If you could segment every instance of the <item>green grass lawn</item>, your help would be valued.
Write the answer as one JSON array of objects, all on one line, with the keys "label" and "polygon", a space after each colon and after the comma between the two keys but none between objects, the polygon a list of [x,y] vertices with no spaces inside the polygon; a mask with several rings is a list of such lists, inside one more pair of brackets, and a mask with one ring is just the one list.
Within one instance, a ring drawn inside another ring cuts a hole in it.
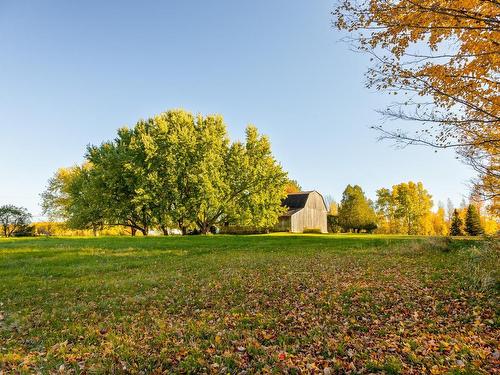
[{"label": "green grass lawn", "polygon": [[465,240],[444,241],[392,236],[263,235],[259,236],[203,236],[143,238],[139,237],[0,239],[0,368],[6,372],[77,373],[145,373],[197,372],[208,373],[304,372],[317,373],[490,373],[499,369],[498,269],[499,253],[497,243]]}]

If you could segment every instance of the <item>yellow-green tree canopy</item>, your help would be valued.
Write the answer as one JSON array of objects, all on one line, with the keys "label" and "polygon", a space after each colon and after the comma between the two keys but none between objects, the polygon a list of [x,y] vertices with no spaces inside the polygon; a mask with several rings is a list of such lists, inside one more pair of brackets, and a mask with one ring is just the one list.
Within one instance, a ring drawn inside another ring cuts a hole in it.
[{"label": "yellow-green tree canopy", "polygon": [[377,228],[375,212],[370,201],[366,197],[360,186],[356,185],[348,185],[344,191],[342,197],[338,211],[338,221],[340,226],[345,230],[352,230],[356,232],[363,230],[371,231]]},{"label": "yellow-green tree canopy", "polygon": [[177,227],[184,231],[196,228],[205,234],[215,225],[225,222],[233,222],[261,228],[268,228],[274,225],[283,209],[280,204],[285,194],[287,175],[272,155],[269,139],[259,134],[254,126],[247,127],[245,142],[229,142],[225,123],[221,115],[195,116],[183,110],[172,110],[145,120],[138,121],[134,128],[120,128],[115,139],[87,149],[85,165],[59,170],[49,182],[49,186],[42,196],[45,213],[65,219],[74,228],[99,228],[105,225],[123,225],[147,235],[151,229],[158,228],[167,233],[168,228]]}]

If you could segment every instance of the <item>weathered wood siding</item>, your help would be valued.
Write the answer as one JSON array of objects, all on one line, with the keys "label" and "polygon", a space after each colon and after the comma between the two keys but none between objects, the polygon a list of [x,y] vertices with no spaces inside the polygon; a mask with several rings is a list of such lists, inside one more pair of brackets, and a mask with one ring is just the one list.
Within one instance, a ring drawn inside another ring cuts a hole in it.
[{"label": "weathered wood siding", "polygon": [[323,198],[318,192],[314,191],[309,194],[305,207],[291,216],[291,226],[290,231],[292,232],[301,233],[308,229],[318,229],[323,233],[327,233],[327,210]]},{"label": "weathered wood siding", "polygon": [[280,217],[279,220],[278,224],[275,226],[274,230],[280,232],[286,232],[290,231],[291,223],[291,218],[289,217]]}]

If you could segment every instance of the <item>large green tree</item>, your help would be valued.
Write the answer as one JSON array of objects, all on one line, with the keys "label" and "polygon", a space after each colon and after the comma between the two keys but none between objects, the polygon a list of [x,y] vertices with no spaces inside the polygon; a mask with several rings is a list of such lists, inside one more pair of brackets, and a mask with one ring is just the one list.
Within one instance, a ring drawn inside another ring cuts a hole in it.
[{"label": "large green tree", "polygon": [[273,157],[268,137],[260,136],[254,126],[247,127],[245,142],[230,142],[222,115],[195,116],[182,110],[173,110],[136,123],[135,127],[120,129],[115,139],[96,146],[88,146],[86,166],[61,173],[53,178],[43,196],[46,210],[83,226],[97,218],[104,225],[121,225],[131,227],[133,235],[139,229],[145,236],[153,228],[160,228],[166,235],[172,226],[178,227],[185,233],[192,228],[206,234],[212,227],[224,222],[232,222],[262,228],[273,226],[282,210],[280,203],[284,195],[287,175]]},{"label": "large green tree", "polygon": [[247,128],[245,142],[230,143],[223,118],[217,115],[201,116],[194,116],[182,110],[174,110],[159,115],[134,130],[140,135],[141,147],[144,151],[143,159],[148,160],[144,178],[148,178],[151,183],[149,190],[155,197],[156,205],[153,209],[160,227],[165,228],[174,223],[184,232],[195,226],[201,233],[207,233],[212,227],[225,221],[265,228],[274,225],[281,210],[280,204],[286,181],[286,174],[272,155],[270,143],[267,137],[260,136],[255,128],[251,126]]},{"label": "large green tree", "polygon": [[193,213],[197,210],[198,205],[197,186],[198,176],[196,166],[199,162],[196,155],[198,141],[196,121],[201,117],[196,118],[190,113],[182,110],[172,110],[155,116],[144,126],[138,131],[142,140],[148,167],[146,175],[154,185],[150,190],[154,195],[156,204],[153,210],[159,226],[166,235],[169,227],[177,227],[185,233],[196,225]]},{"label": "large green tree", "polygon": [[366,197],[360,186],[356,185],[352,186],[348,185],[344,191],[338,212],[338,220],[341,227],[345,230],[352,230],[359,233],[362,230],[366,230],[370,231],[376,228],[376,215],[371,203]]}]

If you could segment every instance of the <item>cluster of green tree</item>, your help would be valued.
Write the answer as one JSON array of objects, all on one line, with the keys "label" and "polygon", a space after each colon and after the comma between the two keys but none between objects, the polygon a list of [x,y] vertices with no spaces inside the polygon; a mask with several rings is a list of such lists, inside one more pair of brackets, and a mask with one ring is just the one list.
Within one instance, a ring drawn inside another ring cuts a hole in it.
[{"label": "cluster of green tree", "polygon": [[0,223],[2,230],[2,234],[4,237],[19,236],[23,235],[30,232],[30,224],[32,216],[31,215],[26,208],[14,206],[15,205],[4,205],[0,207]]},{"label": "cluster of green tree", "polygon": [[223,119],[220,115],[196,116],[183,110],[172,110],[139,122],[132,128],[120,128],[114,140],[88,147],[83,165],[58,170],[50,180],[47,189],[42,195],[43,212],[53,218],[64,219],[70,228],[100,230],[111,225],[130,227],[132,235],[139,231],[146,236],[151,229],[158,229],[167,235],[170,228],[179,228],[184,234],[191,230],[207,233],[215,226],[227,223],[265,228],[273,227],[283,209],[280,202],[284,198],[287,175],[273,156],[268,138],[259,134],[255,127],[247,126],[245,142],[230,142]]},{"label": "cluster of green tree", "polygon": [[459,209],[454,209],[453,214],[451,218],[450,231],[450,235],[455,236],[461,236],[465,234],[472,236],[477,236],[483,234],[484,230],[483,226],[481,222],[481,218],[480,213],[477,207],[473,204],[469,204],[465,212],[465,220],[462,219],[461,213]]}]

